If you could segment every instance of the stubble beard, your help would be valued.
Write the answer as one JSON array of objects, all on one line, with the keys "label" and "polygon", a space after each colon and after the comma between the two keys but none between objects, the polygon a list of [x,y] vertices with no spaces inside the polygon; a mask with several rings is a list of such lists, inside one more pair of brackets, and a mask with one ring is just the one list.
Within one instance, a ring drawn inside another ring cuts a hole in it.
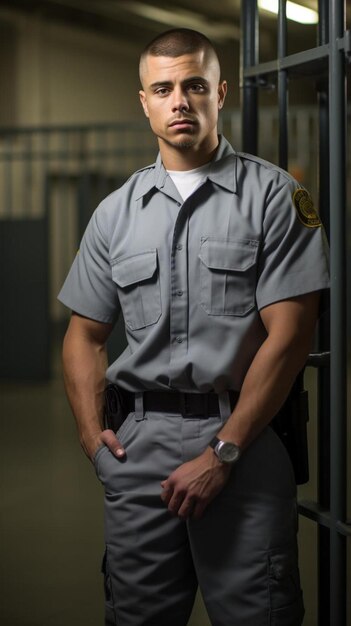
[{"label": "stubble beard", "polygon": [[163,137],[159,137],[164,141],[169,145],[175,148],[186,149],[190,148],[194,146],[196,142],[196,138],[191,136],[188,137],[190,138],[185,139],[185,138],[178,140],[171,140],[167,138]]},{"label": "stubble beard", "polygon": [[182,148],[187,149],[185,148],[190,148],[195,144],[195,140],[189,140],[187,141],[173,142],[170,144],[174,147]]}]

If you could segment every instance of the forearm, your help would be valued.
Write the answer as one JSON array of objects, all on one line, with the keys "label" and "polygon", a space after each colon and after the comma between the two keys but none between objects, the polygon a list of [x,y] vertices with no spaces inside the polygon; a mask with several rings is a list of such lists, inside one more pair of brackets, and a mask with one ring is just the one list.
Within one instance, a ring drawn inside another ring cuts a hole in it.
[{"label": "forearm", "polygon": [[281,345],[268,337],[256,355],[245,377],[238,402],[232,414],[217,436],[221,439],[232,441],[244,449],[259,434],[278,412],[285,400],[297,375],[304,365],[308,352],[308,344],[299,342],[293,342],[289,345]]},{"label": "forearm", "polygon": [[279,302],[263,309],[261,313],[262,321],[267,331],[267,337],[253,360],[244,380],[238,403],[229,419],[219,434],[220,439],[232,441],[244,449],[260,433],[276,414],[284,402],[297,375],[305,364],[311,345],[319,308],[319,292],[306,294],[291,300]]},{"label": "forearm", "polygon": [[89,441],[95,438],[103,430],[103,395],[105,384],[105,374],[107,363],[105,345],[88,337],[82,330],[78,330],[70,325],[66,334],[63,347],[63,367],[66,392],[75,418],[82,447],[88,455]]}]

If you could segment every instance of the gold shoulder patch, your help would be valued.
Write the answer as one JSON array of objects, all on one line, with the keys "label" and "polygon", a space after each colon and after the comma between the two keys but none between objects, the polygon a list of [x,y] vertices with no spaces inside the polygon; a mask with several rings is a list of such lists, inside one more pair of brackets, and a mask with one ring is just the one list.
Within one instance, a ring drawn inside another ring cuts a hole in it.
[{"label": "gold shoulder patch", "polygon": [[299,188],[294,191],[293,197],[293,202],[297,212],[297,216],[304,226],[310,228],[314,228],[318,227],[322,225],[318,212],[314,206],[313,201],[309,193],[305,189]]}]

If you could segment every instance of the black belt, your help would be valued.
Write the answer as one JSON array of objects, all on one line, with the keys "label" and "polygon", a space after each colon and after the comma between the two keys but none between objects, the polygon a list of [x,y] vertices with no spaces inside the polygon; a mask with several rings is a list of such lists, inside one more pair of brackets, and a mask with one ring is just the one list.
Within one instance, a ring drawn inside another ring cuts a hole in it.
[{"label": "black belt", "polygon": [[[213,392],[203,393],[192,393],[153,391],[145,391],[143,394],[143,411],[173,413],[181,414],[184,417],[200,417],[204,418],[220,415],[220,411],[218,394]],[[120,389],[126,407],[129,412],[134,412],[135,408],[135,393]],[[228,390],[230,402],[231,410],[233,410],[239,396],[239,392]]]}]

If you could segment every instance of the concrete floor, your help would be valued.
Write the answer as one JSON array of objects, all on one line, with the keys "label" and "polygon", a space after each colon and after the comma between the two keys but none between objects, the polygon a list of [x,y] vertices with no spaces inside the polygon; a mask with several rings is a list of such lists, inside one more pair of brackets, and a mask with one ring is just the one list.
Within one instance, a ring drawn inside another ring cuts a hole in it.
[{"label": "concrete floor", "polygon": [[[43,384],[4,384],[0,385],[1,403],[1,494],[1,588],[0,623],[5,626],[102,626],[103,598],[100,565],[103,549],[102,504],[102,488],[96,478],[93,468],[80,450],[73,419],[65,397],[60,375],[51,382]],[[304,626],[316,626],[316,529],[312,522],[302,519],[300,533],[301,570],[307,611]],[[208,626],[209,622],[202,604],[198,598],[189,626]],[[314,498],[315,469],[312,457],[312,482],[302,489],[302,498]]]}]

